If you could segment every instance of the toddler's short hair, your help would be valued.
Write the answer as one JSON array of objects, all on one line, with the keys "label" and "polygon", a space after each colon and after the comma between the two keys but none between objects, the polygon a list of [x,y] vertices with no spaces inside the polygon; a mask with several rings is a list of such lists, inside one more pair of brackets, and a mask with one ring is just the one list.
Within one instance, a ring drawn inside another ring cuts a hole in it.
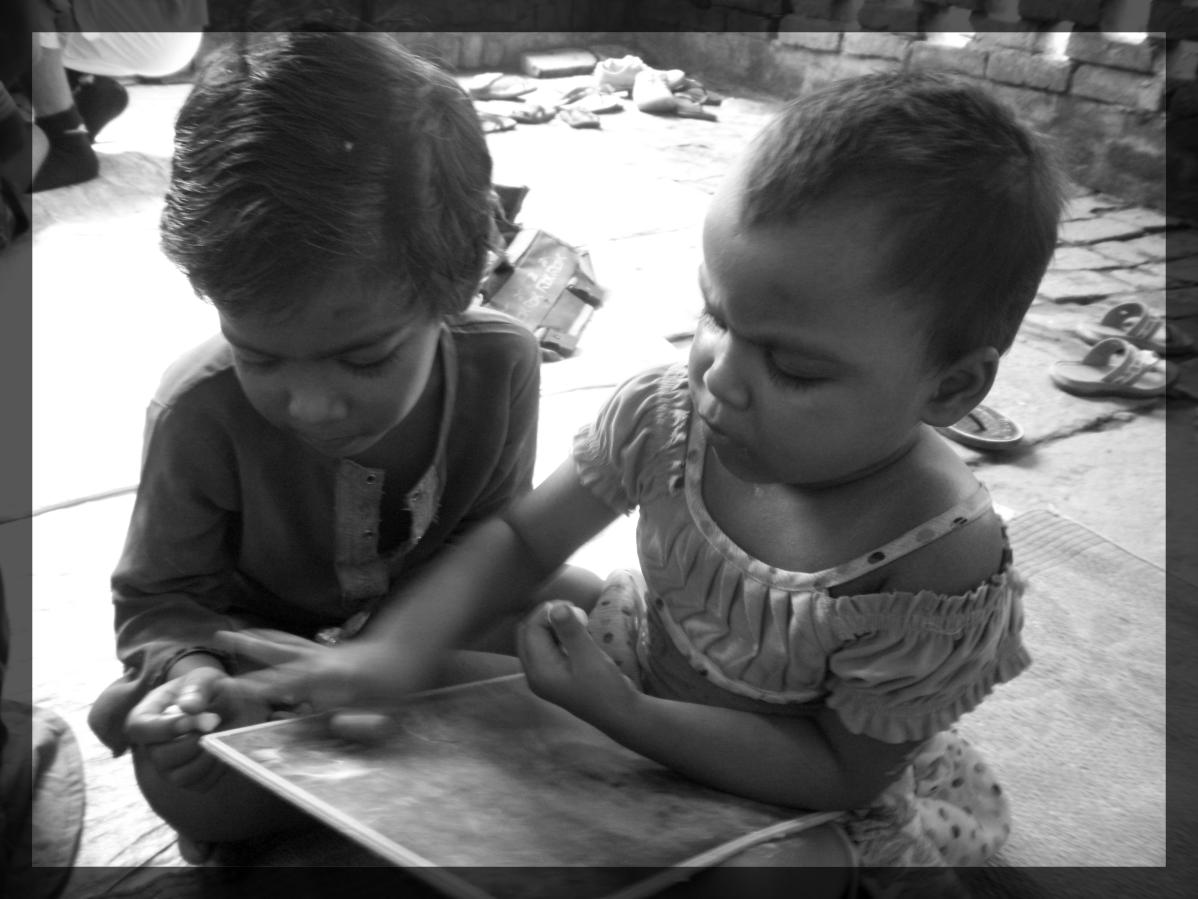
[{"label": "toddler's short hair", "polygon": [[197,293],[228,314],[284,314],[336,277],[365,291],[388,291],[401,303],[438,317],[463,310],[477,290],[490,238],[491,161],[473,104],[451,76],[407,50],[388,34],[310,31],[243,35],[209,59],[177,118],[171,181],[161,222],[163,252],[185,272]]},{"label": "toddler's short hair", "polygon": [[934,366],[946,366],[975,348],[993,345],[1001,354],[1009,348],[1054,251],[1064,192],[1062,179],[1046,148],[1003,105],[982,90],[934,73],[873,74],[835,83],[789,103],[756,139],[749,159],[742,217],[747,226],[781,224],[797,219],[822,200],[857,199],[881,205],[893,232],[879,249],[889,289],[901,288],[927,308],[930,329],[927,348]]}]

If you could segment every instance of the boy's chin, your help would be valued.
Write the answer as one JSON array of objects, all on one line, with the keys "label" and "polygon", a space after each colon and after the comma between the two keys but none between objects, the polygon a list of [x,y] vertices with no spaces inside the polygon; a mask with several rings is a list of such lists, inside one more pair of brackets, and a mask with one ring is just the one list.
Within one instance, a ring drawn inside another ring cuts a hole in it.
[{"label": "boy's chin", "polygon": [[326,440],[304,437],[300,438],[304,443],[319,454],[333,458],[344,458],[356,456],[366,452],[378,443],[379,437],[373,436],[359,436]]}]

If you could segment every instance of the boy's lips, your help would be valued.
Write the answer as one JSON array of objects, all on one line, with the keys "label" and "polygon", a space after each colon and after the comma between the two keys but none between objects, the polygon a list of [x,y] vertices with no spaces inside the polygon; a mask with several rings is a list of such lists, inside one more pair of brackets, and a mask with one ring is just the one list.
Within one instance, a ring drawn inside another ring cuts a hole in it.
[{"label": "boy's lips", "polygon": [[334,449],[349,446],[357,442],[362,438],[358,435],[328,435],[312,434],[296,431],[296,436],[302,441],[318,449]]}]

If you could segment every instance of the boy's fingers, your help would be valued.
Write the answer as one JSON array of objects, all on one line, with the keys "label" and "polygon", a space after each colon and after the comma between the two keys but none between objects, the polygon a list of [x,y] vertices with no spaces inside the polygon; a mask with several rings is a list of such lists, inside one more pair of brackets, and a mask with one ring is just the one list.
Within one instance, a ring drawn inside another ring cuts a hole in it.
[{"label": "boy's fingers", "polygon": [[164,772],[164,777],[173,784],[182,788],[195,789],[201,788],[210,781],[219,763],[211,755],[200,749],[197,755],[182,764]]},{"label": "boy's fingers", "polygon": [[156,768],[165,773],[187,764],[202,754],[198,739],[198,734],[191,736],[187,736],[168,742],[157,743],[146,746],[146,754]]},{"label": "boy's fingers", "polygon": [[136,745],[165,744],[193,730],[191,716],[181,711],[175,714],[166,713],[154,714],[135,714],[130,717],[127,730],[127,735],[130,742]]},{"label": "boy's fingers", "polygon": [[216,683],[227,679],[227,675],[213,668],[199,668],[185,674],[179,681],[173,707],[164,710],[167,714],[176,709],[192,715],[200,713],[207,709],[212,700]]}]

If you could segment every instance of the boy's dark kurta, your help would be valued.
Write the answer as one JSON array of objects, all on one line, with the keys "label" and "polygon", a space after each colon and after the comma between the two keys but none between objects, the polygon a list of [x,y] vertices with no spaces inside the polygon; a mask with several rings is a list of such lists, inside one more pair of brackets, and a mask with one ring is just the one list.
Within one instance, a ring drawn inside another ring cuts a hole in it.
[{"label": "boy's dark kurta", "polygon": [[379,515],[389,471],[320,455],[295,437],[268,424],[248,403],[234,371],[231,349],[222,337],[212,338],[169,368],[148,411],[141,479],[123,554],[112,579],[119,656],[125,675],[106,689],[93,706],[89,721],[99,737],[116,752],[125,750],[124,720],[132,708],[182,654],[212,648],[215,631],[255,626],[282,629],[309,638],[365,609],[471,525],[499,512],[513,497],[530,489],[535,456],[539,397],[539,351],[528,329],[493,311],[476,309],[446,319],[436,361],[444,376],[444,398],[435,460],[407,493],[403,504],[411,518],[406,538],[379,551]]}]

